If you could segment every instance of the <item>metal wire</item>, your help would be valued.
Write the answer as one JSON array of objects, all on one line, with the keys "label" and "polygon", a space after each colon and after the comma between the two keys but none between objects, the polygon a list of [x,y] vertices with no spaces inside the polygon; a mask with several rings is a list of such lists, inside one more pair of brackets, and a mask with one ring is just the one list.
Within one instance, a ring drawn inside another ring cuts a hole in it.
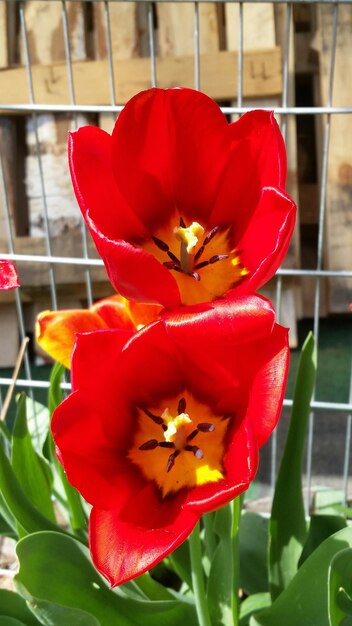
[{"label": "metal wire", "polygon": [[[107,105],[84,105],[77,103],[76,98],[66,0],[49,0],[53,2],[61,2],[64,43],[69,91],[69,102],[65,104],[45,104],[35,101],[30,54],[23,2],[19,0],[4,0],[8,3],[19,3],[20,24],[28,83],[28,104],[0,102],[0,112],[32,115],[44,220],[46,255],[18,254],[15,249],[4,170],[3,158],[0,153],[0,190],[4,199],[7,229],[8,252],[1,253],[2,257],[11,259],[20,264],[39,263],[47,268],[53,308],[57,308],[57,287],[55,272],[57,266],[82,267],[85,272],[87,298],[89,305],[93,299],[90,270],[103,266],[101,259],[89,258],[86,228],[82,227],[83,253],[81,257],[58,256],[53,254],[49,223],[47,196],[45,176],[38,129],[38,114],[71,114],[77,126],[78,114],[92,114],[108,113],[113,116],[122,111],[123,105],[117,102],[114,69],[110,8],[113,2],[120,2],[129,0],[94,0],[103,4],[104,22],[106,39],[108,75],[111,103]],[[290,116],[326,116],[322,156],[317,253],[317,261],[315,269],[301,268],[280,268],[277,273],[276,304],[279,320],[282,312],[283,279],[287,277],[303,279],[313,277],[316,282],[314,306],[314,332],[319,343],[321,300],[321,278],[352,279],[352,269],[327,270],[323,267],[325,218],[328,178],[328,166],[331,120],[333,115],[352,115],[352,105],[341,107],[333,106],[333,91],[339,5],[352,4],[352,0],[309,0],[309,4],[331,4],[333,19],[327,102],[321,106],[293,106],[289,91],[289,60],[293,15],[293,0],[228,0],[238,5],[237,101],[230,106],[222,106],[222,111],[227,115],[243,114],[252,109],[247,105],[243,95],[244,61],[245,4],[261,2],[284,5],[286,10],[282,65],[282,96],[280,105],[272,107],[260,107],[266,110],[272,110],[281,117],[281,130],[286,139]],[[352,435],[352,379],[348,402],[320,402],[314,396],[311,406],[314,412],[330,411],[346,417],[346,440],[343,453],[341,476],[344,501],[348,501],[350,455]],[[150,64],[150,84],[157,87],[157,50],[155,12],[155,0],[136,0],[141,3],[146,3],[147,30]],[[196,89],[201,89],[202,56],[200,52],[200,1],[193,2],[194,10],[193,20],[194,84]],[[46,389],[49,382],[32,379],[29,358],[26,352],[24,364],[25,377],[17,381],[18,388],[27,388],[33,396],[33,389]],[[313,461],[314,417],[312,412],[309,427],[307,452],[307,497],[310,502]],[[15,292],[16,307],[21,339],[25,334],[25,319],[20,290]],[[277,467],[278,442],[275,434],[272,440],[270,477],[271,485],[275,482]],[[0,376],[0,400],[1,396],[1,385],[8,386],[11,382],[10,378]],[[283,404],[288,408],[293,404],[288,397]],[[201,0],[207,2],[222,3],[226,0]],[[306,4],[308,0],[295,0],[295,4]],[[90,4],[93,0],[70,0]],[[65,390],[70,388],[69,383],[62,383]],[[181,3],[188,0],[177,0]]]}]

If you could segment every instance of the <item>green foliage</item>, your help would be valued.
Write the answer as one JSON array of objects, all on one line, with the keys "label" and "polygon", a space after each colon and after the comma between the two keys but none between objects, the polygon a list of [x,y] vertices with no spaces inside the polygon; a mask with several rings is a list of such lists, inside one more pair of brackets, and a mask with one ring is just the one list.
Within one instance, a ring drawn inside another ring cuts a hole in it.
[{"label": "green foliage", "polygon": [[285,589],[297,572],[298,563],[307,534],[302,488],[302,474],[305,439],[310,409],[310,402],[314,388],[316,372],[316,345],[311,333],[307,338],[302,349],[296,381],[290,426],[275,488],[270,524],[269,583],[273,601]]}]

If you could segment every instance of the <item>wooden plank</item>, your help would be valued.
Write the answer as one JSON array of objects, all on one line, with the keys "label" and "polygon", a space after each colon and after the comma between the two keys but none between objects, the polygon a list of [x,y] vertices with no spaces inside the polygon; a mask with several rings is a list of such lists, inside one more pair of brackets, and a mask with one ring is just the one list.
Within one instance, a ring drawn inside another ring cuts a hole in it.
[{"label": "wooden plank", "polygon": [[[326,212],[326,242],[327,246],[326,263],[327,268],[333,270],[351,269],[352,265],[352,149],[351,119],[349,115],[332,115],[331,119]],[[352,5],[341,5],[339,8],[334,80],[333,106],[351,106],[352,98]],[[318,25],[317,41],[319,42],[321,91],[322,102],[326,104],[328,91],[331,47],[332,43],[332,6],[319,6],[317,7]],[[352,279],[333,278],[329,280],[329,287],[328,304],[330,312],[348,312],[351,300],[352,286]]]},{"label": "wooden plank", "polygon": [[[80,223],[80,214],[72,190],[67,167],[67,132],[73,128],[72,122],[65,116],[39,115],[34,122],[33,117],[28,117],[26,127],[27,156],[25,162],[26,175],[25,179],[29,210],[30,234],[34,236],[45,236],[43,189],[44,184],[50,231],[54,236]],[[30,58],[32,64],[38,66],[52,62],[65,61],[64,33],[62,7],[61,3],[34,0],[26,3],[24,8]],[[79,60],[85,59],[85,29],[82,3],[66,2],[68,28],[72,59]],[[41,180],[37,141],[37,130],[44,182]],[[20,43],[20,58],[24,64],[25,60],[22,37]],[[28,86],[24,90],[28,99]]]},{"label": "wooden plank", "polygon": [[[159,53],[162,56],[194,55],[194,4],[190,3],[182,3],[168,2],[166,3],[158,3],[156,7],[158,22],[157,37]],[[218,51],[220,47],[220,41],[219,16],[218,8],[215,3],[199,3],[199,45],[201,54],[207,54]],[[201,63],[200,69],[202,74],[207,73],[207,67]]]},{"label": "wooden plank", "polygon": [[[244,55],[244,72],[243,89],[245,97],[262,97],[278,95],[282,92],[281,61],[281,51],[277,47],[272,49],[247,51]],[[201,61],[207,68],[207,72],[202,81],[202,90],[215,100],[226,100],[234,98],[237,93],[237,52],[220,51],[215,54],[201,55]],[[107,61],[88,61],[73,63],[77,103],[84,105],[105,105],[111,102],[107,78],[108,66]],[[69,104],[66,64],[50,64],[33,66],[33,79],[35,87],[36,100],[37,104]],[[114,62],[116,81],[117,101],[123,104],[136,93],[150,86],[150,60],[142,58],[138,58]],[[194,83],[194,58],[186,56],[171,58],[159,58],[157,62],[158,82],[159,86],[165,88],[180,86],[192,87]],[[0,103],[27,104],[28,99],[25,67],[0,71]]]}]

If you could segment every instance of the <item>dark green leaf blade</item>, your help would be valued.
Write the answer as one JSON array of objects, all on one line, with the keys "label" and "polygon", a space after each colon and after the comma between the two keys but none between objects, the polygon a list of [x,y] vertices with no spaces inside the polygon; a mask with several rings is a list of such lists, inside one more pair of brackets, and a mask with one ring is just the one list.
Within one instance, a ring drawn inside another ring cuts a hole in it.
[{"label": "dark green leaf blade", "polygon": [[350,626],[352,623],[352,548],[346,548],[338,553],[332,560],[329,575],[329,614],[331,626]]},{"label": "dark green leaf blade", "polygon": [[111,626],[115,624],[122,626],[178,626],[184,622],[191,626],[198,626],[193,603],[187,600],[163,601],[152,602],[135,600],[125,594],[123,588],[111,591],[91,564],[87,548],[73,538],[54,532],[41,532],[27,536],[18,543],[17,552],[21,568],[15,580],[23,595],[33,602],[47,602],[74,609],[80,609],[95,617],[102,626]]},{"label": "dark green leaf blade", "polygon": [[241,517],[239,535],[240,559],[240,576],[241,586],[247,594],[255,594],[268,591],[268,569],[267,560],[269,536],[268,533],[268,520],[255,512],[245,511]]},{"label": "dark green leaf blade", "polygon": [[13,469],[20,484],[23,490],[34,506],[46,517],[55,523],[55,517],[51,499],[52,478],[50,468],[44,459],[40,457],[34,449],[27,425],[26,410],[26,398],[25,394],[20,394],[17,403],[17,413],[13,431],[12,444],[12,453],[11,460]]},{"label": "dark green leaf blade", "polygon": [[289,430],[275,488],[270,525],[269,579],[271,596],[273,600],[285,589],[297,571],[298,563],[307,534],[302,487],[302,475],[305,439],[310,410],[310,402],[314,388],[316,372],[316,347],[313,335],[309,334],[303,346],[298,368]]},{"label": "dark green leaf blade", "polygon": [[40,624],[38,621],[28,608],[26,602],[18,593],[4,589],[0,589],[0,615],[10,617],[19,620],[29,626],[37,626]]},{"label": "dark green leaf blade", "polygon": [[282,592],[269,609],[266,609],[252,617],[250,621],[250,626],[331,626],[328,604],[329,590],[329,573],[332,560],[341,551],[352,547],[352,528],[345,528],[325,540],[307,559],[299,569],[287,588]]},{"label": "dark green leaf blade", "polygon": [[346,527],[347,523],[343,517],[338,515],[311,515],[307,540],[304,546],[299,562],[299,568],[306,559],[325,539]]}]

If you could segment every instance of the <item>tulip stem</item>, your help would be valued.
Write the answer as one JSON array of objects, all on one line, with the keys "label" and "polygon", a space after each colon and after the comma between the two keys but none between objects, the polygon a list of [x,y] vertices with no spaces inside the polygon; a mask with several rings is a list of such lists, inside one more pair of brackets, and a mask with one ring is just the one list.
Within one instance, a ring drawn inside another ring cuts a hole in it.
[{"label": "tulip stem", "polygon": [[200,537],[200,523],[198,522],[189,538],[190,553],[191,561],[191,570],[194,595],[199,626],[211,626],[211,622],[206,598],[204,580],[204,574],[202,566],[202,553]]},{"label": "tulip stem", "polygon": [[232,533],[233,555],[233,585],[232,606],[233,622],[234,626],[238,626],[239,620],[239,589],[240,583],[239,578],[240,574],[239,569],[239,526],[241,514],[242,500],[240,496],[237,496],[232,502],[230,506],[232,507]]}]

